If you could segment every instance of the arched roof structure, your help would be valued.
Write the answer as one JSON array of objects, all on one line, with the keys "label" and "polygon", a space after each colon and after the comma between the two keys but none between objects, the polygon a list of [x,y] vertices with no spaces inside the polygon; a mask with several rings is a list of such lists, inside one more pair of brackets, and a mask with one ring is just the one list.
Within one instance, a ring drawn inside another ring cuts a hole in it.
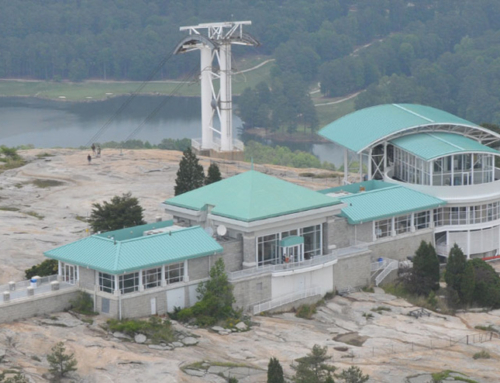
[{"label": "arched roof structure", "polygon": [[324,127],[318,134],[354,152],[359,153],[382,142],[408,135],[427,132],[441,132],[454,133],[474,140],[487,146],[500,140],[500,135],[478,125],[449,113],[432,107],[413,104],[386,104],[367,108],[354,112],[339,119]]}]

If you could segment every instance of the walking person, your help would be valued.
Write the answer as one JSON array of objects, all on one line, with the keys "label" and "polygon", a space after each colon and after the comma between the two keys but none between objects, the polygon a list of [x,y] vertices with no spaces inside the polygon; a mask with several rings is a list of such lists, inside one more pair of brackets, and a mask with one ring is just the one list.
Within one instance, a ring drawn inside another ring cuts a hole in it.
[{"label": "walking person", "polygon": [[87,156],[88,163],[90,166],[92,158],[90,154]]},{"label": "walking person", "polygon": [[96,151],[96,147],[94,143],[93,143],[91,147],[93,153],[95,156]]}]

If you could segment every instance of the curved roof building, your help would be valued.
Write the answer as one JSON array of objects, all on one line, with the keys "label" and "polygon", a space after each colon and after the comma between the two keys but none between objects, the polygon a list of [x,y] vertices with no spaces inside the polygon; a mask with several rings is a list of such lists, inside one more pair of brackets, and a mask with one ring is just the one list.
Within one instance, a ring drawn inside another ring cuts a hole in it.
[{"label": "curved roof building", "polygon": [[[495,166],[500,160],[500,153],[494,146],[500,144],[500,135],[480,126],[446,112],[431,107],[411,104],[386,104],[372,107],[357,111],[332,122],[321,130],[319,134],[344,148],[344,168],[349,168],[349,159],[359,157],[359,178],[368,180],[380,180],[417,191],[445,201],[447,205],[433,208],[429,225],[434,228],[434,240],[439,255],[446,256],[456,242],[469,257],[481,257],[496,256],[500,250],[500,169]],[[358,178],[355,174],[345,173],[344,183],[348,184]],[[390,210],[391,200],[387,199],[387,209]],[[389,228],[388,232],[396,232],[395,228]]]}]

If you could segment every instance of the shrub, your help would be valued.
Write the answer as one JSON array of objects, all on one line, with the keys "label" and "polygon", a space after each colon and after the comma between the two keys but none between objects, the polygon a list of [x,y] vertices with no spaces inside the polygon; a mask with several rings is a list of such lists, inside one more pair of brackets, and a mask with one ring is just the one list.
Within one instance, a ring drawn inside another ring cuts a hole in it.
[{"label": "shrub", "polygon": [[491,357],[489,353],[488,352],[483,350],[483,351],[475,353],[473,356],[473,359],[477,360],[478,359],[489,359]]},{"label": "shrub", "polygon": [[295,316],[300,318],[307,319],[312,319],[313,314],[317,313],[316,312],[316,305],[312,304],[313,305],[306,304],[302,304],[297,310]]},{"label": "shrub", "polygon": [[44,261],[37,265],[33,266],[29,269],[25,270],[25,275],[26,279],[30,279],[34,276],[38,276],[42,277],[57,274],[58,268],[58,261],[56,260],[49,259]]},{"label": "shrub", "polygon": [[64,377],[69,373],[76,370],[77,361],[74,357],[74,354],[66,354],[66,350],[63,343],[59,341],[52,349],[52,353],[46,356],[50,366],[49,371],[54,377],[58,381]]},{"label": "shrub", "polygon": [[174,340],[174,334],[169,320],[163,320],[160,318],[152,316],[148,321],[138,320],[118,320],[112,319],[107,322],[109,331],[115,331],[122,332],[130,336],[133,336],[137,334],[145,334],[153,343],[170,342]]},{"label": "shrub", "polygon": [[77,297],[73,300],[70,301],[71,306],[72,310],[81,314],[88,315],[96,315],[99,313],[94,312],[94,306],[93,301],[91,297],[87,292],[79,291]]}]

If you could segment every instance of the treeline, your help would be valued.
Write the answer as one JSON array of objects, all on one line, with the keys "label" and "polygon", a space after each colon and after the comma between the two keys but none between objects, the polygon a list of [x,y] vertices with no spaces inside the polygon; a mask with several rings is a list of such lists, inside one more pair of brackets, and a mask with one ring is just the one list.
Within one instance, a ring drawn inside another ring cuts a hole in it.
[{"label": "treeline", "polygon": [[[352,52],[353,48],[401,29],[415,21],[425,22],[433,16],[433,4],[438,1],[418,1],[410,7],[404,0],[271,0],[264,2],[255,2],[248,0],[233,0],[230,4],[225,0],[197,0],[175,1],[151,0],[125,0],[118,2],[99,0],[47,0],[43,2],[28,0],[20,2],[0,0],[0,77],[24,77],[55,80],[68,78],[76,81],[88,78],[145,80],[185,34],[179,31],[180,26],[227,20],[251,20],[253,25],[245,29],[262,43],[261,47],[253,49],[235,47],[235,53],[276,55],[278,65],[282,71],[299,73],[307,81],[315,78],[320,64],[342,57]],[[175,78],[199,65],[199,56],[192,54],[181,56],[167,62],[155,78]]]},{"label": "treeline", "polygon": [[[151,149],[174,150],[183,151],[191,147],[191,140],[187,138],[177,139],[165,138],[158,144],[152,144],[148,141],[144,141],[136,139],[129,140],[120,142],[112,141],[105,142],[101,144],[97,142],[93,144],[102,148],[123,149]],[[80,149],[88,149],[88,147],[81,146]]]}]

